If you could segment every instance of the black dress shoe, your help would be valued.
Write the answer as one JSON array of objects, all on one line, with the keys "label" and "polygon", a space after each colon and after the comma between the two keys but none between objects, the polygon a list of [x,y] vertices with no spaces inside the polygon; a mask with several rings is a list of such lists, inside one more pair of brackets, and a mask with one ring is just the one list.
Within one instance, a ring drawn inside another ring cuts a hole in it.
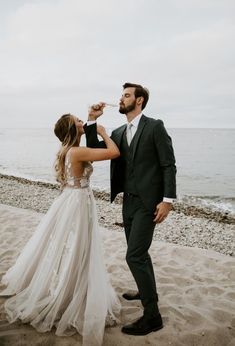
[{"label": "black dress shoe", "polygon": [[150,333],[151,332],[159,330],[163,328],[162,318],[161,317],[160,313],[154,318],[149,318],[145,316],[142,316],[140,319],[133,323],[129,325],[127,325],[122,328],[122,332],[126,334],[133,335],[145,335]]},{"label": "black dress shoe", "polygon": [[124,299],[131,301],[132,300],[140,300],[141,298],[140,299],[140,295],[139,293],[131,294],[129,293],[125,293],[122,295]]}]

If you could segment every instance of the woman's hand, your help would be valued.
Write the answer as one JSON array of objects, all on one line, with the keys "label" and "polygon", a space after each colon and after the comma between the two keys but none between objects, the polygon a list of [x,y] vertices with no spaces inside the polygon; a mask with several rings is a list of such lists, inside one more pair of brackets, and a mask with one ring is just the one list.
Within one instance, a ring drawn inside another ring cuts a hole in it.
[{"label": "woman's hand", "polygon": [[107,135],[105,128],[101,125],[97,125],[97,134],[101,136],[102,138],[106,135]]}]

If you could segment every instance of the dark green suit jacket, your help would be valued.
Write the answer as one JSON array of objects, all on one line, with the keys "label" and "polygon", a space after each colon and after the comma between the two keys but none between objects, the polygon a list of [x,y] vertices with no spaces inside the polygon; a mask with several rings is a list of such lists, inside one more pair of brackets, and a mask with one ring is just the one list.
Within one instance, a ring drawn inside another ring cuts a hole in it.
[{"label": "dark green suit jacket", "polygon": [[[139,195],[147,209],[154,211],[157,204],[163,200],[163,197],[176,198],[176,170],[174,153],[171,138],[169,137],[162,121],[147,117],[142,114],[135,136],[133,152],[134,174],[135,184]],[[120,157],[111,161],[111,202],[115,199],[116,195],[124,190],[125,161],[121,153]],[[88,126],[84,125],[88,147],[105,147],[104,142],[99,142],[96,131],[96,124]],[[126,124],[113,131],[111,137],[120,149],[122,139],[126,129]]]}]

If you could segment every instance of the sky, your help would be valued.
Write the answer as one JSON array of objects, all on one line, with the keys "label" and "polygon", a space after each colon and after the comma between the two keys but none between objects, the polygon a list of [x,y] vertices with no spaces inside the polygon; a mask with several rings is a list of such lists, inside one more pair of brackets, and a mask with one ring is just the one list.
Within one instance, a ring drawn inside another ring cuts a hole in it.
[{"label": "sky", "polygon": [[[56,120],[64,113],[71,113],[86,121],[88,105],[101,101],[118,103],[122,92],[122,85],[126,82],[140,83],[150,90],[150,100],[143,114],[151,117],[162,119],[168,128],[235,128],[235,0],[229,0],[49,0],[0,0],[0,128],[35,127],[53,127]],[[99,122],[105,126],[115,127],[125,123],[125,115],[119,114],[118,109],[107,108]]]}]

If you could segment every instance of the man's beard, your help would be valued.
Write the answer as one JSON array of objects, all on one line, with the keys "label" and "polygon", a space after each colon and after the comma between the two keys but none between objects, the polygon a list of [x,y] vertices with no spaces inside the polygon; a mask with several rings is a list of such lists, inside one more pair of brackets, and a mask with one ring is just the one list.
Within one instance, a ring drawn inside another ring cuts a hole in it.
[{"label": "man's beard", "polygon": [[136,100],[134,100],[132,104],[128,105],[127,107],[123,106],[120,106],[119,111],[121,114],[126,114],[134,110],[136,106]]}]

